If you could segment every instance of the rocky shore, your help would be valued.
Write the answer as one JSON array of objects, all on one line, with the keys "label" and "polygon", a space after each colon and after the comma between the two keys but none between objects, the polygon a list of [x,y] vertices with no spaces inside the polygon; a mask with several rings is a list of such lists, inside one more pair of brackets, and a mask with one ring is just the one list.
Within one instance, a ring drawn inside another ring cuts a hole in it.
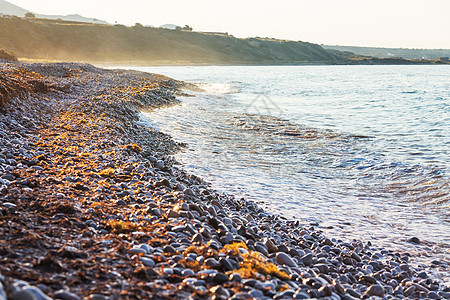
[{"label": "rocky shore", "polygon": [[118,70],[105,70],[82,64],[40,64],[0,63],[0,300],[9,299],[96,299],[301,299],[316,298],[339,299],[392,299],[411,298],[450,299],[450,287],[434,279],[426,268],[420,269],[410,267],[408,254],[388,251],[360,241],[343,241],[324,236],[311,225],[294,222],[264,211],[253,203],[211,190],[200,178],[187,174],[170,157],[181,147],[168,136],[142,124],[138,112],[178,103],[176,96],[182,83],[160,75]]}]

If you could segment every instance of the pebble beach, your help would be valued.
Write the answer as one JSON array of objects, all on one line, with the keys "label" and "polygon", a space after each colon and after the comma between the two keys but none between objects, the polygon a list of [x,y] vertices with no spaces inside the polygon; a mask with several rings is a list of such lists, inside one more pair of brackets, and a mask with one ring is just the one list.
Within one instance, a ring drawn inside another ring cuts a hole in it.
[{"label": "pebble beach", "polygon": [[[213,190],[203,179],[187,173],[171,157],[185,145],[176,142],[168,135],[148,127],[140,120],[140,112],[178,104],[177,96],[185,93],[182,89],[184,83],[164,76],[134,71],[100,69],[91,65],[70,63],[44,64],[0,63],[0,299],[67,299],[238,299],[450,299],[450,284],[431,276],[436,271],[447,271],[448,265],[438,260],[420,268],[410,265],[411,255],[380,248],[368,242],[345,240],[326,236],[312,224],[304,224],[264,210],[255,203]],[[412,238],[410,244],[422,243],[418,238]]]}]

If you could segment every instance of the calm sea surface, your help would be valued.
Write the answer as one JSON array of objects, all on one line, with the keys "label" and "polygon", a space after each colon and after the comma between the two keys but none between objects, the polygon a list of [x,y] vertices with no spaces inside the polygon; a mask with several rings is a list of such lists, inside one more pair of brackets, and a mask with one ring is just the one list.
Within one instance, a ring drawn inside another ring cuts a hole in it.
[{"label": "calm sea surface", "polygon": [[[419,263],[429,263],[432,259],[450,263],[450,66],[209,66],[205,67],[165,67],[137,68],[144,71],[163,74],[178,79],[198,84],[204,91],[189,91],[197,97],[182,97],[182,105],[156,111],[143,116],[149,125],[170,134],[178,141],[187,143],[188,147],[175,157],[190,171],[210,181],[214,187],[257,202],[268,211],[307,223],[319,223],[318,228],[329,236],[345,239],[359,239],[392,249],[414,253]],[[414,245],[406,240],[415,236],[422,241],[422,245]]]}]

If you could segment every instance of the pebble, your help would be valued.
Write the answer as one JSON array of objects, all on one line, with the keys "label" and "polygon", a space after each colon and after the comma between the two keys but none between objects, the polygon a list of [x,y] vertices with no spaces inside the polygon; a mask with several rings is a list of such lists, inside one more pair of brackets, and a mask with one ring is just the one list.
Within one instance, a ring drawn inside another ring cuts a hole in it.
[{"label": "pebble", "polygon": [[403,291],[403,294],[407,297],[411,296],[415,291],[415,286],[411,286],[407,288]]},{"label": "pebble", "polygon": [[370,286],[366,292],[366,294],[373,296],[383,297],[385,293],[385,289],[380,285],[378,284],[374,284]]},{"label": "pebble", "polygon": [[160,169],[163,169],[165,166],[165,164],[163,160],[158,160],[155,162],[155,166]]},{"label": "pebble", "polygon": [[305,292],[301,291],[297,291],[293,296],[293,299],[309,299],[311,298],[309,294]]},{"label": "pebble", "polygon": [[174,273],[174,269],[170,268],[164,268],[162,274],[163,277],[168,277],[173,275]]},{"label": "pebble", "polygon": [[338,292],[339,293],[341,294],[345,294],[345,290],[343,286],[338,282],[334,281],[333,284],[335,288]]},{"label": "pebble", "polygon": [[353,289],[351,288],[346,288],[345,292],[349,294],[350,296],[360,299],[361,297],[361,295]]},{"label": "pebble", "polygon": [[220,264],[216,259],[212,258],[207,258],[204,262],[205,265],[209,267],[214,269],[220,267]]},{"label": "pebble", "polygon": [[408,242],[416,244],[420,244],[421,243],[420,239],[416,237],[411,237],[413,238],[408,239]]},{"label": "pebble", "polygon": [[242,278],[240,274],[236,273],[232,273],[231,275],[230,273],[229,279],[230,281],[237,282],[241,282],[242,280]]},{"label": "pebble", "polygon": [[14,209],[18,206],[16,204],[8,202],[4,202],[3,205],[5,208],[10,209]]},{"label": "pebble", "polygon": [[435,291],[431,291],[427,294],[427,298],[434,299],[439,299],[440,297]]},{"label": "pebble", "polygon": [[139,247],[136,247],[132,248],[128,251],[132,254],[145,254],[148,252],[144,249]]},{"label": "pebble", "polygon": [[310,253],[307,254],[300,258],[301,259],[304,265],[307,266],[311,265],[313,260],[313,255]]},{"label": "pebble", "polygon": [[148,160],[152,163],[156,163],[158,160],[156,157],[150,156],[149,155]]},{"label": "pebble", "polygon": [[38,298],[32,293],[28,291],[22,290],[17,292],[16,292],[12,294],[11,300],[38,300]]},{"label": "pebble", "polygon": [[277,263],[282,265],[286,265],[290,267],[297,267],[297,265],[292,259],[289,255],[283,252],[280,252],[276,253],[276,259]]},{"label": "pebble", "polygon": [[357,262],[361,262],[362,260],[360,256],[355,252],[352,252],[351,257],[357,261]]},{"label": "pebble", "polygon": [[265,245],[260,243],[256,243],[254,247],[255,247],[255,250],[265,255],[265,256],[269,256],[269,253]]},{"label": "pebble", "polygon": [[282,292],[280,292],[274,295],[273,299],[292,299],[295,293],[296,292],[290,289],[289,289]]},{"label": "pebble", "polygon": [[366,275],[362,275],[364,276],[361,276],[361,280],[366,281],[368,283],[372,284],[376,284],[377,282],[377,281],[374,277]]},{"label": "pebble", "polygon": [[3,287],[3,285],[1,281],[0,282],[0,300],[7,300],[6,293]]},{"label": "pebble", "polygon": [[143,264],[144,265],[151,268],[155,267],[156,264],[154,260],[150,258],[146,257],[140,257],[140,260]]},{"label": "pebble", "polygon": [[31,168],[37,171],[44,171],[44,168],[43,168],[39,166],[33,165]]},{"label": "pebble", "polygon": [[228,281],[229,280],[228,276],[222,273],[218,272],[219,273],[214,274],[212,278],[215,283],[219,284],[223,284],[223,283]]},{"label": "pebble", "polygon": [[65,290],[61,290],[56,292],[55,293],[53,296],[54,299],[69,300],[81,300],[81,298],[75,294]]},{"label": "pebble", "polygon": [[8,173],[6,174],[4,174],[1,178],[6,180],[9,181],[13,181],[17,178],[13,175]]},{"label": "pebble", "polygon": [[172,210],[169,210],[168,214],[168,218],[176,218],[180,217],[180,213],[171,209]]},{"label": "pebble", "polygon": [[251,289],[249,292],[249,294],[253,297],[257,299],[260,299],[264,297],[264,293],[262,291],[255,289]]},{"label": "pebble", "polygon": [[318,292],[323,295],[327,297],[328,297],[332,296],[333,292],[333,290],[331,286],[326,284],[324,285],[320,288],[319,288]]},{"label": "pebble", "polygon": [[192,243],[203,243],[203,237],[200,233],[196,233],[192,238],[192,240],[191,238]]},{"label": "pebble", "polygon": [[263,240],[264,244],[268,250],[270,254],[271,253],[275,253],[279,251],[278,250],[277,246],[273,243],[271,239],[265,238]]},{"label": "pebble", "polygon": [[184,269],[181,273],[181,275],[185,277],[194,276],[195,274],[195,272],[193,270],[189,269]]},{"label": "pebble", "polygon": [[51,298],[44,294],[41,290],[36,287],[32,286],[29,286],[17,292],[13,293],[12,299],[15,300],[26,300],[30,299],[41,300],[51,300]]},{"label": "pebble", "polygon": [[176,253],[176,252],[175,248],[170,245],[166,245],[163,249],[165,253],[168,253],[172,255]]},{"label": "pebble", "polygon": [[230,296],[230,292],[225,288],[219,285],[218,286],[212,287],[209,291],[213,294],[222,296],[226,299],[228,299]]},{"label": "pebble", "polygon": [[251,295],[247,292],[239,292],[241,293],[237,293],[233,295],[230,299],[235,300],[248,300],[253,299],[253,296]]},{"label": "pebble", "polygon": [[92,294],[90,295],[88,295],[90,296],[86,298],[89,300],[110,300],[109,297],[106,296],[101,294]]},{"label": "pebble", "polygon": [[424,279],[427,279],[428,277],[427,273],[424,271],[423,271],[419,273],[418,272],[417,277]]}]

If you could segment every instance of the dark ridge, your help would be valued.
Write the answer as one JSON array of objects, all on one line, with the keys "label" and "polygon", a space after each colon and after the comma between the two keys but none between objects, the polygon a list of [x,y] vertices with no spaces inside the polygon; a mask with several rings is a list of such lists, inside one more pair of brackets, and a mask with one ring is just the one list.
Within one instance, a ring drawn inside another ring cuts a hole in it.
[{"label": "dark ridge", "polygon": [[2,49],[0,49],[0,60],[11,61],[16,62],[18,61],[17,57],[13,54],[9,52]]}]

